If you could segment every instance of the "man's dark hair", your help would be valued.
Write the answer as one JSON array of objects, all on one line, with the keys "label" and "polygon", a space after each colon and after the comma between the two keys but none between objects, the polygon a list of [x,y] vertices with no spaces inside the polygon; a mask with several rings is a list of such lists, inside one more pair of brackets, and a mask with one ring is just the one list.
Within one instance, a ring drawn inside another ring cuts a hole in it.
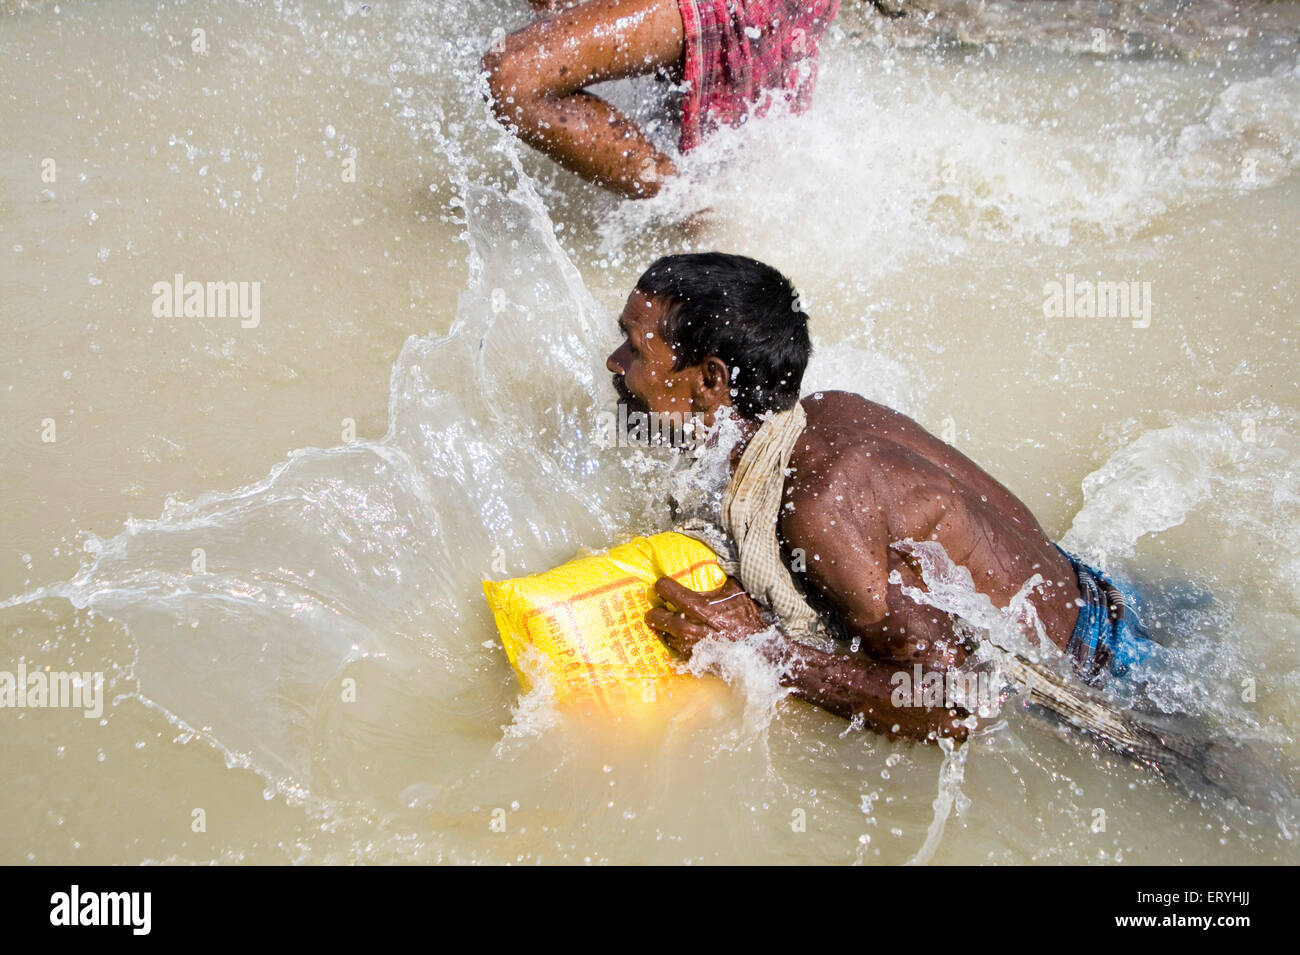
[{"label": "man's dark hair", "polygon": [[714,252],[664,256],[652,264],[638,280],[636,290],[669,303],[661,333],[674,352],[678,369],[698,364],[711,355],[724,361],[731,373],[734,406],[740,417],[751,420],[768,411],[784,411],[798,402],[802,378],[812,350],[807,317],[791,282],[776,269],[748,257]]}]

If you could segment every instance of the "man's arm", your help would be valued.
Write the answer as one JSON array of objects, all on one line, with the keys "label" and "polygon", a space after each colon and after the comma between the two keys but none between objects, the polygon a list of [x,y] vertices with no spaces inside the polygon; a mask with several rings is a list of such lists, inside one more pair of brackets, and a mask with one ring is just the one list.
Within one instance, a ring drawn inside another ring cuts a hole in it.
[{"label": "man's arm", "polygon": [[529,0],[530,5],[536,10],[540,12],[553,12],[562,9],[567,9],[584,1],[582,0]]},{"label": "man's arm", "polygon": [[[867,477],[873,470],[903,474],[909,462],[896,458],[886,446],[840,452],[820,461],[813,455],[788,483],[786,502],[779,522],[782,539],[801,571],[807,587],[835,609],[846,632],[866,655],[889,664],[913,665],[920,662],[929,669],[943,670],[963,664],[966,653],[952,635],[950,618],[934,609],[918,605],[890,590],[890,543],[895,533],[889,519],[896,506],[881,499]],[[904,517],[917,537],[927,537],[933,529],[922,512],[912,512]]]},{"label": "man's arm", "polygon": [[[912,698],[912,673],[901,665],[872,660],[859,654],[832,654],[795,642],[781,635],[785,645],[780,651],[782,663],[788,674],[781,684],[792,687],[795,695],[828,711],[849,719],[860,715],[866,724],[883,733],[923,741],[939,737],[949,737],[959,741],[965,741],[968,727],[962,722],[970,715],[964,709],[910,705]],[[901,695],[908,705],[896,706],[893,697],[900,692],[900,686],[906,687]],[[908,677],[905,683],[897,678],[900,673]]]},{"label": "man's arm", "polygon": [[[779,524],[783,542],[802,568],[808,588],[820,594],[837,612],[849,636],[857,639],[859,653],[837,654],[822,652],[781,636],[770,652],[786,674],[784,682],[799,697],[850,719],[858,715],[880,731],[917,739],[942,736],[964,739],[967,727],[953,724],[969,716],[964,710],[912,705],[912,692],[900,693],[909,705],[894,707],[892,699],[902,683],[894,677],[904,673],[912,683],[914,663],[940,674],[964,661],[964,650],[952,644],[951,634],[931,608],[889,608],[889,528],[886,508],[863,477],[885,462],[887,449],[877,448],[826,454],[805,447],[800,469],[790,478]],[[674,649],[686,654],[704,635],[736,640],[768,628],[755,604],[734,581],[713,594],[698,595],[665,578],[657,587],[659,594],[683,612],[652,611],[646,619]]]},{"label": "man's arm", "polygon": [[676,167],[631,119],[585,89],[596,82],[647,74],[679,62],[683,55],[683,24],[676,0],[592,0],[570,6],[559,5],[489,51],[483,60],[495,114],[524,141],[582,177],[633,199],[656,195],[664,180],[676,174]]},{"label": "man's arm", "polygon": [[[798,643],[778,631],[761,646],[765,656],[782,670],[782,684],[792,688],[796,696],[848,719],[860,715],[866,723],[884,733],[919,740],[942,736],[964,741],[968,729],[959,722],[969,715],[962,709],[892,704],[900,682],[895,676],[903,672],[911,682],[911,672],[899,664],[872,660],[860,654],[831,654]],[[646,623],[661,634],[667,646],[688,657],[697,642],[708,637],[736,640],[770,629],[755,603],[732,577],[717,591],[700,594],[667,577],[656,582],[656,592],[678,611],[661,608],[647,612]],[[909,691],[903,697],[910,703],[913,694]]]}]

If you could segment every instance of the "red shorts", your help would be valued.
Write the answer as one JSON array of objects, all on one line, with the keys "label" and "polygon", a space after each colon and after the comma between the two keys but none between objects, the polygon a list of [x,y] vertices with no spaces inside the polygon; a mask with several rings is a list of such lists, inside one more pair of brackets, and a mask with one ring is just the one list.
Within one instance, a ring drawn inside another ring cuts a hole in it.
[{"label": "red shorts", "polygon": [[809,107],[816,78],[816,60],[819,42],[837,13],[840,0],[678,0],[684,28],[684,77],[689,87],[682,105],[681,150],[694,148],[719,125],[739,125],[749,114],[762,115],[776,95],[786,98],[797,113]]}]

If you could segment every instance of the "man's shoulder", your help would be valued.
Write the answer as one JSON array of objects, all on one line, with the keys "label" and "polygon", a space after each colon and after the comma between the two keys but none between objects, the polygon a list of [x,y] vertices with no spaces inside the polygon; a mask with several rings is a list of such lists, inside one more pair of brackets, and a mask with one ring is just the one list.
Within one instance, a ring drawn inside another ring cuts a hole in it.
[{"label": "man's shoulder", "polygon": [[886,438],[919,428],[916,422],[900,412],[852,392],[827,390],[814,392],[800,400],[807,419],[807,431],[814,433],[820,431],[830,434],[852,434],[863,438],[872,436]]},{"label": "man's shoulder", "polygon": [[912,446],[921,428],[909,418],[884,406],[849,392],[825,391],[810,395],[802,401],[809,422],[792,449],[789,463],[791,470],[786,486],[786,499],[809,503],[829,488],[835,489],[835,495],[858,497],[873,493],[883,475],[888,475],[888,483],[895,488],[907,483],[910,476],[929,470],[927,462]]},{"label": "man's shoulder", "polygon": [[887,439],[868,429],[836,427],[815,427],[811,424],[800,436],[791,451],[786,486],[786,499],[806,501],[830,491],[833,496],[860,492],[870,485],[872,472],[891,463],[896,446]]},{"label": "man's shoulder", "polygon": [[808,421],[793,450],[792,463],[801,461],[819,471],[863,464],[863,459],[887,450],[894,442],[894,433],[907,419],[888,408],[853,393],[841,391],[815,392],[800,401]]},{"label": "man's shoulder", "polygon": [[811,422],[814,416],[836,415],[857,412],[863,414],[870,413],[889,412],[889,409],[858,394],[839,390],[825,390],[813,392],[802,398],[800,402]]}]

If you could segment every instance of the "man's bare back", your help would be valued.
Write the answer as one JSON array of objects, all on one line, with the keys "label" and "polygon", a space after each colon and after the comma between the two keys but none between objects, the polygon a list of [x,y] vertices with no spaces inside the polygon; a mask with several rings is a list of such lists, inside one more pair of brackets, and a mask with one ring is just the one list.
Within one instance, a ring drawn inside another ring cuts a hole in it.
[{"label": "man's bare back", "polygon": [[809,422],[792,453],[779,532],[787,555],[797,548],[805,554],[808,582],[816,594],[836,607],[848,636],[860,638],[862,649],[881,660],[942,666],[960,665],[963,654],[952,638],[953,619],[904,596],[900,585],[888,582],[892,571],[897,571],[903,585],[925,589],[915,560],[891,546],[906,539],[939,541],[954,562],[970,570],[979,590],[1003,608],[1035,572],[1048,582],[1031,599],[1051,641],[1064,650],[1076,623],[1080,593],[1073,569],[1022,502],[969,459],[899,413],[847,392],[824,392],[802,400]]}]

